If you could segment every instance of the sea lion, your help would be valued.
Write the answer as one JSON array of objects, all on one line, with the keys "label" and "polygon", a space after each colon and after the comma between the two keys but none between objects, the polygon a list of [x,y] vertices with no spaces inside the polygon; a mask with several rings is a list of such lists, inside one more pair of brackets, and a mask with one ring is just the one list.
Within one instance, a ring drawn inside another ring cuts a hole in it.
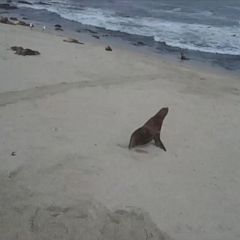
[{"label": "sea lion", "polygon": [[181,52],[180,55],[181,55],[180,59],[184,61],[185,60],[191,60],[189,58],[185,56],[183,52]]},{"label": "sea lion", "polygon": [[166,149],[162,142],[160,138],[160,133],[163,121],[166,116],[168,112],[168,108],[166,107],[164,108],[163,108],[156,114],[151,118],[141,127],[134,131],[132,135],[131,136],[128,148],[130,149],[136,146],[143,145],[148,143],[153,140],[155,141],[155,145],[166,151]]}]

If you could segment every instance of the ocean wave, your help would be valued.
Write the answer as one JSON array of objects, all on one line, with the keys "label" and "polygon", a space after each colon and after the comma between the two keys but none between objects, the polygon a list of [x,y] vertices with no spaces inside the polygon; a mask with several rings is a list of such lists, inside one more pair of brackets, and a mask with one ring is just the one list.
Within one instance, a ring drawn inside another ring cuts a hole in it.
[{"label": "ocean wave", "polygon": [[[164,42],[170,46],[206,52],[225,54],[240,55],[240,37],[240,27],[226,26],[219,27],[200,24],[194,24],[168,21],[157,18],[147,17],[135,17],[127,16],[129,17],[122,16],[113,11],[94,8],[69,9],[60,5],[55,5],[47,6],[35,4],[30,6],[31,7],[37,9],[44,9],[50,12],[56,13],[66,19],[79,22],[83,24],[99,27],[109,30],[144,36],[149,36],[153,37],[155,41]],[[213,13],[205,11],[206,12],[199,13],[203,16],[211,15]],[[181,11],[181,9],[177,8],[172,11]]]}]

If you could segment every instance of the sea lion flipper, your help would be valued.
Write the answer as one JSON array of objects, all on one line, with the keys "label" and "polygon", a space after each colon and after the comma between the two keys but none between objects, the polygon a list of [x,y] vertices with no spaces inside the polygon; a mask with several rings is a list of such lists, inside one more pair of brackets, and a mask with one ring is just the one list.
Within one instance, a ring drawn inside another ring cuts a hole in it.
[{"label": "sea lion flipper", "polygon": [[158,147],[159,147],[165,151],[166,151],[166,149],[160,138],[160,135],[158,134],[154,136],[155,145]]}]

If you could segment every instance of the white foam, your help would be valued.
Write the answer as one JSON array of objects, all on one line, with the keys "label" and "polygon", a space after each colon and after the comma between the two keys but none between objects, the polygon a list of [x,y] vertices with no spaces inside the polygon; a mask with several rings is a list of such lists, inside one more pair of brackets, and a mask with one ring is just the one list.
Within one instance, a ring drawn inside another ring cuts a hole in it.
[{"label": "white foam", "polygon": [[[156,18],[125,17],[116,15],[113,11],[94,8],[85,8],[82,12],[81,10],[67,9],[66,6],[62,7],[59,4],[58,7],[51,5],[52,6],[33,5],[29,7],[37,9],[44,9],[58,14],[65,19],[76,21],[88,25],[105,28],[106,29],[115,31],[119,31],[131,34],[135,34],[143,36],[150,36],[154,37],[154,40],[164,42],[171,46],[208,52],[227,54],[240,55],[240,37],[234,37],[235,35],[240,36],[240,27],[215,27],[206,25],[175,22],[166,21]],[[202,16],[211,14],[211,12],[201,12]],[[175,9],[176,11],[180,11],[180,9]]]}]

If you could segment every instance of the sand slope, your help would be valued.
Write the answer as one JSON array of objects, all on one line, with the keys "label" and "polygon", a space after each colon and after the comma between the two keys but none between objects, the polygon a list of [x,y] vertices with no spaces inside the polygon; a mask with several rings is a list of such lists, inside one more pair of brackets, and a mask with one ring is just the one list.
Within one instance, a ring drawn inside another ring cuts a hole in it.
[{"label": "sand slope", "polygon": [[[0,235],[7,239],[128,239],[150,239],[153,232],[153,239],[168,239],[167,235],[174,239],[183,240],[217,240],[222,239],[235,240],[240,238],[240,194],[239,190],[240,178],[239,172],[240,168],[240,126],[240,81],[232,76],[192,68],[119,48],[110,53],[104,50],[104,46],[91,44],[77,45],[62,42],[62,37],[34,31],[20,27],[0,25],[0,179]],[[147,152],[128,151],[127,146],[131,133],[164,106],[169,106],[169,113],[163,125],[162,139],[167,149],[166,153],[151,144],[140,149]],[[7,49],[14,45],[19,45],[41,51],[41,56],[27,57],[17,56]],[[105,222],[107,227],[102,231]]]}]

